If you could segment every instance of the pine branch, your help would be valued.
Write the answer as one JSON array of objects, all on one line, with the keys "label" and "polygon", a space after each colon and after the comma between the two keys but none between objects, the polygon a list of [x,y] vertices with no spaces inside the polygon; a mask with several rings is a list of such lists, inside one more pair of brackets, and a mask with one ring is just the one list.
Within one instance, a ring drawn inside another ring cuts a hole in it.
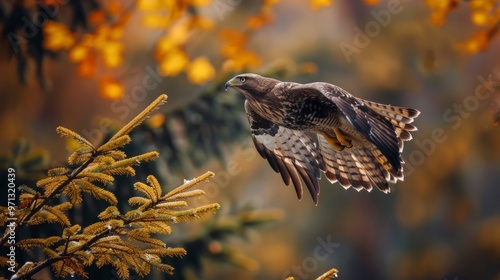
[{"label": "pine branch", "polygon": [[[65,188],[72,182],[80,176],[82,172],[88,168],[91,164],[95,162],[98,157],[104,155],[112,148],[116,148],[129,142],[130,138],[127,134],[134,128],[144,121],[150,113],[156,109],[167,100],[167,96],[163,93],[154,101],[119,131],[106,143],[102,145],[97,149],[87,140],[78,134],[69,129],[62,127],[58,127],[57,131],[60,135],[74,138],[87,147],[91,148],[91,156],[81,165],[73,170],[69,175],[64,175],[68,177],[42,200],[33,200],[34,206],[30,207],[30,212],[21,218],[17,224],[18,228],[24,225],[30,221],[32,217],[57,196],[62,193]],[[7,242],[9,231],[6,231],[0,240],[0,245],[3,246]],[[126,164],[136,163],[140,156],[132,158],[132,161],[124,161],[122,166]],[[146,159],[157,157],[158,153],[154,152],[150,155],[148,154],[142,159]]]},{"label": "pine branch", "polygon": [[[168,195],[161,196],[161,187],[155,177],[149,175],[146,181],[150,184],[136,183],[151,202],[141,211],[142,215],[137,217],[133,215],[120,215],[117,208],[111,205],[98,216],[103,219],[108,218],[110,214],[117,219],[101,221],[87,227],[83,232],[82,237],[76,240],[84,240],[86,236],[94,236],[80,245],[69,247],[79,228],[74,226],[65,231],[66,237],[63,251],[55,256],[51,256],[47,259],[30,268],[27,272],[14,275],[10,280],[28,279],[44,268],[57,262],[63,260],[75,258],[78,252],[85,252],[89,250],[104,249],[111,249],[116,255],[120,254],[133,255],[131,260],[135,262],[133,257],[141,253],[141,251],[136,252],[130,243],[120,243],[115,241],[122,241],[119,236],[124,236],[142,243],[152,245],[147,254],[155,255],[153,249],[161,255],[168,253],[161,250],[166,246],[163,241],[149,237],[150,234],[159,232],[170,233],[170,229],[154,224],[158,222],[166,223],[182,220],[196,218],[221,207],[215,203],[181,211],[168,211],[169,215],[173,215],[171,221],[166,221],[161,217],[164,210],[188,205],[184,200],[172,201],[172,195],[167,202]],[[169,192],[182,199],[183,191],[192,192],[197,190],[187,190],[213,176],[213,172],[208,172]],[[140,258],[154,268],[172,270],[171,266],[165,264],[149,262],[141,257]],[[128,272],[127,263],[118,267],[121,275],[126,276]],[[115,242],[104,240],[107,236],[114,237]],[[131,268],[140,274],[138,270],[138,264]],[[63,266],[60,267],[59,275],[63,274]],[[147,215],[148,211],[153,211],[154,215]],[[137,226],[141,227],[134,229],[129,228]],[[200,195],[204,193],[196,192]]]},{"label": "pine branch", "polygon": [[[30,219],[46,205],[58,194],[71,182],[86,168],[93,162],[94,158],[91,158],[86,162],[82,165],[74,170],[70,176],[48,196],[45,199],[41,200],[40,204],[34,206],[31,211],[18,222],[17,227],[22,227],[25,223],[30,221]],[[6,231],[0,241],[1,246],[4,246],[8,239],[9,231]],[[35,204],[38,200],[34,200]]]},{"label": "pine branch", "polygon": [[162,104],[166,102],[168,98],[166,94],[162,94],[154,101],[144,110],[126,125],[115,134],[110,140],[111,141],[123,136],[129,134],[131,130],[139,125],[148,117],[151,112],[155,110]]}]

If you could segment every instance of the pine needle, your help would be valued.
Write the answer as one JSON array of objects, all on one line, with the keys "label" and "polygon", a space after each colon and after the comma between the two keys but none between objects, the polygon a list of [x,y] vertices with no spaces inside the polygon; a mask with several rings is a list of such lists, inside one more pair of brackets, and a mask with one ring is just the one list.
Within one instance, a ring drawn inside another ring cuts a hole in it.
[{"label": "pine needle", "polygon": [[67,128],[60,126],[59,125],[56,129],[57,133],[61,135],[61,136],[68,137],[72,138],[78,141],[82,144],[91,148],[94,150],[96,150],[95,149],[94,145],[87,140],[87,139],[75,132]]},{"label": "pine needle", "polygon": [[217,203],[214,203],[206,205],[183,211],[178,212],[176,216],[178,222],[179,221],[183,221],[200,218],[200,217],[209,212],[217,211],[220,207],[221,206]]},{"label": "pine needle", "polygon": [[155,206],[157,208],[171,208],[184,207],[188,205],[186,201],[175,201],[173,202],[166,202],[160,203]]},{"label": "pine needle", "polygon": [[153,152],[148,152],[140,155],[128,158],[114,162],[110,167],[109,165],[109,169],[120,167],[131,166],[139,164],[142,161],[149,161],[155,159],[159,157],[159,153],[155,151],[151,151]]},{"label": "pine needle", "polygon": [[210,178],[214,177],[214,173],[210,171],[208,171],[202,175],[178,187],[166,194],[163,198],[169,198],[176,194],[183,192],[193,187],[201,182],[208,180]]},{"label": "pine needle", "polygon": [[161,104],[165,103],[167,99],[167,95],[166,94],[162,94],[154,101],[140,113],[115,134],[108,142],[118,138],[125,135],[128,135],[132,129],[136,127],[142,123],[152,111],[156,110]]},{"label": "pine needle", "polygon": [[204,191],[199,189],[197,189],[193,190],[187,191],[173,195],[165,199],[168,200],[176,200],[190,198],[192,197],[204,195],[205,193]]},{"label": "pine needle", "polygon": [[101,146],[96,150],[99,152],[105,152],[109,151],[122,147],[131,142],[131,139],[129,135],[123,135],[119,137],[117,137],[115,138],[110,140],[106,143]]},{"label": "pine needle", "polygon": [[338,270],[334,268],[331,269],[322,275],[315,279],[318,280],[326,280],[332,278],[336,278],[338,277],[337,272],[338,274]]}]

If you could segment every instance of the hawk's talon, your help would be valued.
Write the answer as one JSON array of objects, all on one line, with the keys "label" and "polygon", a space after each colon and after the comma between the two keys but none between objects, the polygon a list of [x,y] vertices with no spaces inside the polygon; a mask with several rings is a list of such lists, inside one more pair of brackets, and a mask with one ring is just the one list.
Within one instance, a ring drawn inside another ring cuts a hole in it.
[{"label": "hawk's talon", "polygon": [[338,151],[343,151],[346,146],[341,144],[341,143],[337,138],[333,137],[329,134],[325,132],[321,131],[314,131],[317,133],[323,136],[327,142],[328,142],[331,147]]},{"label": "hawk's talon", "polygon": [[342,133],[338,128],[334,128],[333,131],[334,132],[337,139],[340,144],[345,147],[350,148],[354,145],[352,145],[352,140],[343,134]]}]

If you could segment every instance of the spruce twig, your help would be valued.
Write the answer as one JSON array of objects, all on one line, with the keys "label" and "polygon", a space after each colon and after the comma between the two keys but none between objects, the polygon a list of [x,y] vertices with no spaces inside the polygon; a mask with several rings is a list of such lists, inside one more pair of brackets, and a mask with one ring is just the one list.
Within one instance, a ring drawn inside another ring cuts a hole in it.
[{"label": "spruce twig", "polygon": [[121,129],[112,137],[111,137],[110,141],[122,136],[127,135],[129,134],[131,130],[139,125],[148,117],[151,112],[155,110],[162,104],[166,102],[168,98],[166,94],[162,94],[145,109]]}]

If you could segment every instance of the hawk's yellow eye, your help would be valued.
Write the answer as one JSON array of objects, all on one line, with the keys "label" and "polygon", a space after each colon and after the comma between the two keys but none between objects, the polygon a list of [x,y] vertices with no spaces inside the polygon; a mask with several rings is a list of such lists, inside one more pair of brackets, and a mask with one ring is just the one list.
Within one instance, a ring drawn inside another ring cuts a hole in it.
[{"label": "hawk's yellow eye", "polygon": [[243,83],[246,81],[246,78],[244,77],[240,77],[239,80],[242,84]]}]

